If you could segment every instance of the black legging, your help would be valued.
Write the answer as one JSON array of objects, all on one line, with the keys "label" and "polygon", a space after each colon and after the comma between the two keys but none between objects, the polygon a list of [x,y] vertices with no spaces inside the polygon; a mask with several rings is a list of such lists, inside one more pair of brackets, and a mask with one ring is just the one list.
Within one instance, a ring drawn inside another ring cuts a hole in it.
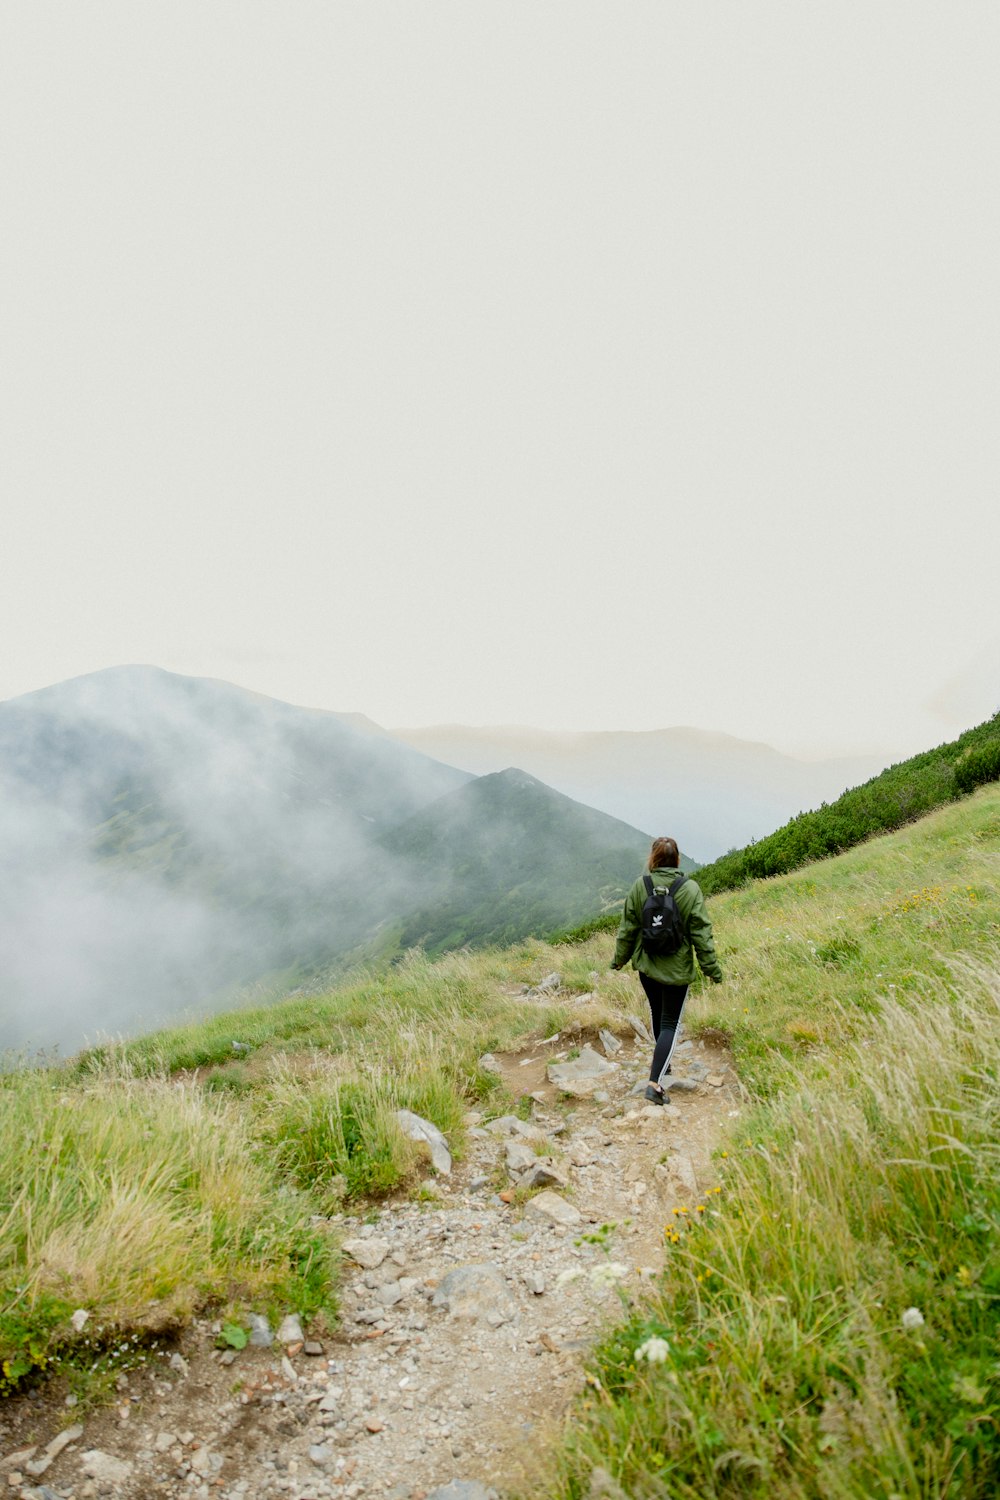
[{"label": "black legging", "polygon": [[639,971],[640,981],[649,1001],[655,1046],[650,1072],[650,1082],[657,1084],[670,1063],[680,1019],[688,989],[688,985],[670,985],[652,978]]}]

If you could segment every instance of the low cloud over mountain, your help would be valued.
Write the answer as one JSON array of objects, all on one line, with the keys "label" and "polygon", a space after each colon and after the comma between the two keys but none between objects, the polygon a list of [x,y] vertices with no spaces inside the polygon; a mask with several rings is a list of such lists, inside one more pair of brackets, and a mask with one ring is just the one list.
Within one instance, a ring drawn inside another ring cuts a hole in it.
[{"label": "low cloud over mountain", "polygon": [[[128,667],[83,677],[0,705],[0,1047],[77,1046],[88,1036],[154,1027],[190,1008],[204,1010],[226,988],[276,973],[313,972],[391,953],[423,937],[441,947],[544,930],[550,911],[569,921],[589,915],[633,877],[646,846],[642,835],[533,783],[535,798],[471,794],[473,777],[388,737],[362,719],[290,707],[221,682],[184,678],[149,667]],[[539,798],[548,807],[544,838],[538,815]]]}]

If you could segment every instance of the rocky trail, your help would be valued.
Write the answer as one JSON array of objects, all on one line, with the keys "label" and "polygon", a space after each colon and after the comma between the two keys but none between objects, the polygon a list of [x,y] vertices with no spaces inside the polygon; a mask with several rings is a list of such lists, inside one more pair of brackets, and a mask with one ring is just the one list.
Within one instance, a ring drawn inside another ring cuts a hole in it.
[{"label": "rocky trail", "polygon": [[509,1492],[530,1475],[545,1437],[556,1430],[583,1379],[583,1355],[598,1334],[663,1261],[663,1229],[677,1207],[694,1214],[714,1181],[711,1155],[723,1123],[740,1109],[740,1090],[724,1049],[710,1041],[685,1039],[675,1052],[668,1106],[649,1105],[641,1096],[651,1045],[638,1035],[586,1037],[571,1029],[521,1052],[489,1059],[523,1107],[497,1120],[470,1114],[468,1156],[427,1181],[417,1201],[397,1201],[360,1215],[342,1214],[331,1226],[343,1244],[340,1327],[316,1340],[291,1317],[273,1331],[258,1318],[250,1346],[240,1351],[216,1349],[217,1324],[196,1323],[180,1346],[119,1378],[116,1403],[77,1420],[64,1395],[45,1390],[7,1403],[0,1413],[0,1492],[25,1500],[86,1500],[99,1496],[256,1500],[376,1496],[402,1500],[476,1500]]}]

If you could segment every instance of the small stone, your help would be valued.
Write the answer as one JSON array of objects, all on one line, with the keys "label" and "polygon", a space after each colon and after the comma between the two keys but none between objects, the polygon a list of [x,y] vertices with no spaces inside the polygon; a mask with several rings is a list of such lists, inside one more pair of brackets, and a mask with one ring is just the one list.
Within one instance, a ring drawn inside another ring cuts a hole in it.
[{"label": "small stone", "polygon": [[515,1305],[504,1276],[495,1262],[467,1264],[448,1273],[441,1281],[433,1294],[432,1303],[435,1307],[444,1307],[453,1318],[490,1321],[491,1316],[498,1316],[501,1322],[509,1322],[515,1314]]},{"label": "small stone", "polygon": [[663,1079],[663,1087],[665,1091],[680,1093],[694,1093],[697,1089],[698,1085],[695,1079],[669,1076]]},{"label": "small stone", "polygon": [[525,1275],[525,1284],[530,1292],[536,1296],[540,1296],[544,1294],[546,1285],[544,1276],[540,1273],[536,1272],[530,1272]]},{"label": "small stone", "polygon": [[547,1078],[562,1092],[577,1097],[589,1097],[606,1082],[609,1077],[620,1072],[620,1066],[603,1058],[587,1045],[582,1048],[578,1058],[562,1063],[550,1063],[547,1067]]},{"label": "small stone", "polygon": [[289,1314],[284,1317],[280,1325],[276,1336],[279,1343],[283,1344],[302,1343],[304,1338],[300,1320],[296,1314]]},{"label": "small stone", "polygon": [[705,1082],[713,1088],[721,1088],[725,1082],[725,1075],[714,1073],[706,1075]]},{"label": "small stone", "polygon": [[427,1494],[426,1500],[496,1500],[497,1492],[491,1488],[487,1488],[479,1482],[455,1479],[443,1486],[439,1486]]},{"label": "small stone", "polygon": [[0,1472],[20,1469],[24,1465],[31,1459],[38,1450],[38,1445],[34,1444],[14,1451],[0,1461]]},{"label": "small stone", "polygon": [[170,1368],[176,1373],[184,1377],[188,1376],[189,1370],[188,1363],[179,1352],[173,1351],[170,1356],[168,1363]]},{"label": "small stone", "polygon": [[452,1167],[452,1159],[446,1139],[438,1127],[407,1109],[401,1109],[397,1111],[396,1117],[404,1133],[409,1139],[424,1143],[429,1147],[432,1164],[437,1172],[443,1175],[450,1175]]},{"label": "small stone", "polygon": [[655,1168],[655,1173],[680,1200],[694,1199],[698,1193],[697,1178],[691,1158],[681,1153],[674,1153],[669,1156],[667,1162]]},{"label": "small stone", "polygon": [[552,1165],[551,1160],[537,1159],[531,1167],[520,1177],[518,1185],[531,1189],[549,1187],[566,1188],[568,1180]]},{"label": "small stone", "polygon": [[638,1039],[650,1045],[654,1045],[654,1039],[651,1032],[646,1024],[637,1016],[630,1015],[627,1019],[632,1027]]},{"label": "small stone", "polygon": [[479,1059],[479,1064],[480,1069],[486,1072],[497,1075],[502,1072],[501,1066],[494,1055],[488,1052],[482,1055]]},{"label": "small stone", "polygon": [[507,1169],[516,1177],[534,1165],[536,1160],[536,1155],[533,1149],[522,1139],[509,1139],[505,1144],[505,1152]]},{"label": "small stone", "polygon": [[599,1029],[599,1037],[605,1052],[608,1057],[614,1057],[617,1053],[621,1051],[623,1045],[619,1038],[605,1028]]},{"label": "small stone", "polygon": [[79,1440],[84,1432],[83,1424],[78,1423],[57,1434],[46,1446],[45,1453],[50,1460],[54,1460],[66,1447]]},{"label": "small stone", "polygon": [[547,1223],[573,1227],[582,1221],[582,1216],[576,1208],[551,1190],[545,1190],[529,1200],[525,1208],[525,1216],[541,1220]]},{"label": "small stone", "polygon": [[78,1333],[82,1332],[91,1314],[85,1309],[77,1309],[71,1316],[70,1321],[72,1328]]},{"label": "small stone", "polygon": [[213,1470],[212,1453],[209,1447],[203,1445],[195,1450],[188,1456],[191,1469],[203,1478],[211,1474]]},{"label": "small stone", "polygon": [[315,1340],[305,1340],[303,1347],[303,1351],[306,1356],[311,1357],[318,1357],[323,1356],[325,1352],[323,1344]]},{"label": "small stone", "polygon": [[255,1347],[270,1347],[274,1341],[274,1336],[267,1317],[263,1315],[251,1313],[249,1317],[250,1328],[249,1343]]},{"label": "small stone", "polygon": [[389,1252],[389,1244],[385,1239],[356,1237],[344,1241],[341,1249],[354,1261],[366,1269],[374,1269],[382,1264]]},{"label": "small stone", "polygon": [[98,1449],[85,1451],[81,1459],[81,1465],[85,1474],[99,1485],[109,1485],[113,1491],[125,1485],[132,1474],[132,1464]]},{"label": "small stone", "polygon": [[535,987],[538,992],[548,992],[557,989],[561,986],[561,975],[557,972],[552,972],[540,981],[538,985]]},{"label": "small stone", "polygon": [[381,1432],[384,1428],[384,1424],[381,1419],[373,1416],[366,1419],[365,1426],[368,1432],[374,1434]]},{"label": "small stone", "polygon": [[174,1433],[164,1430],[158,1433],[154,1441],[154,1451],[161,1454],[168,1452],[177,1444],[177,1439]]},{"label": "small stone", "polygon": [[309,1447],[308,1454],[310,1461],[317,1467],[325,1467],[330,1461],[333,1455],[331,1450],[327,1444],[314,1444]]}]

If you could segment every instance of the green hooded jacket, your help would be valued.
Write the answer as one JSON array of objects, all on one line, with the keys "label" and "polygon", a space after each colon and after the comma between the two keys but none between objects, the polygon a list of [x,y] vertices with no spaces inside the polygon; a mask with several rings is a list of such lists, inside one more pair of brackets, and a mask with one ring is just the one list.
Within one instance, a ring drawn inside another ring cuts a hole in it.
[{"label": "green hooded jacket", "polygon": [[[619,928],[612,968],[622,969],[630,960],[635,969],[665,984],[688,985],[696,978],[695,958],[706,976],[717,983],[722,982],[723,974],[715,951],[711,923],[707,913],[704,896],[696,881],[689,875],[676,893],[675,901],[684,921],[686,940],[675,954],[651,956],[642,948],[642,912],[647,893],[643,878],[638,878],[626,898]],[[659,867],[649,872],[655,887],[672,886],[681,873],[678,869]]]}]

